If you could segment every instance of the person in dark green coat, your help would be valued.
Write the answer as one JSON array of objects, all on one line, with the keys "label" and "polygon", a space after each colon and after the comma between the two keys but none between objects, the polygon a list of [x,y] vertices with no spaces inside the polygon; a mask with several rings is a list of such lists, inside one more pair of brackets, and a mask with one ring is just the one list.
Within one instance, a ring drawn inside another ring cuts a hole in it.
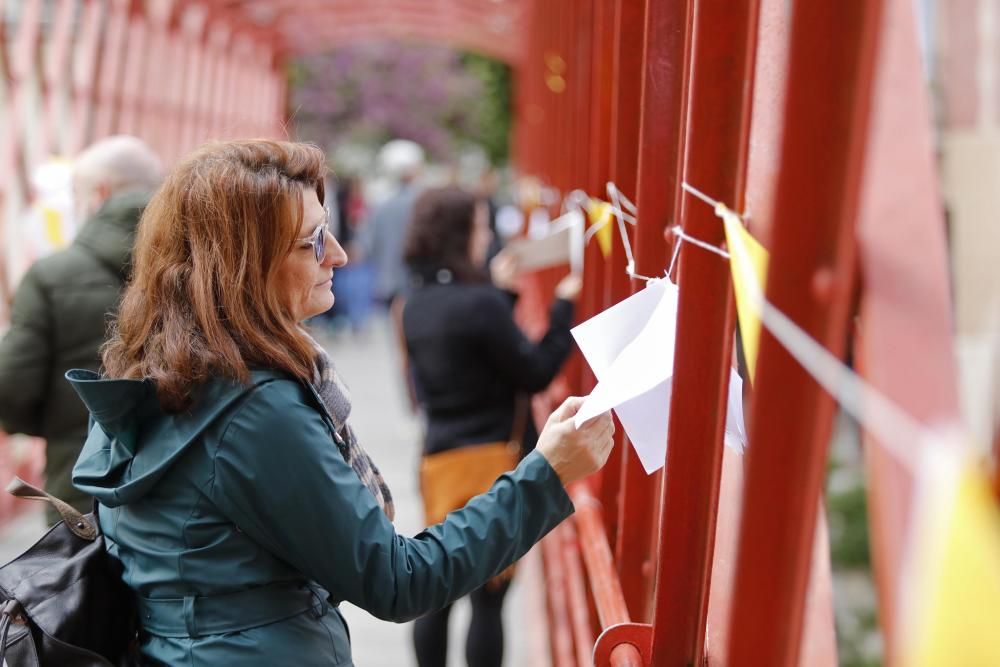
[{"label": "person in dark green coat", "polygon": [[573,511],[563,486],[600,468],[612,447],[613,422],[605,414],[575,429],[572,419],[583,399],[570,398],[549,418],[535,451],[469,505],[410,539],[394,532],[392,494],[349,426],[350,399],[330,359],[299,324],[332,306],[331,280],[347,256],[328,231],[323,202],[324,155],[316,147],[285,142],[243,141],[208,145],[177,166],[147,207],[137,238],[134,277],[126,291],[112,336],[103,353],[104,375],[80,369],[66,374],[95,422],[72,475],[76,486],[100,500],[98,516],[110,554],[122,561],[124,579],[139,601],[141,661],[150,665],[352,666],[349,632],[336,606],[345,599],[383,619],[402,622],[436,610],[477,588],[513,562]]},{"label": "person in dark green coat", "polygon": [[[97,142],[81,153],[74,164],[74,199],[78,217],[87,220],[70,246],[35,263],[22,279],[14,297],[10,327],[0,344],[0,427],[9,432],[46,438],[45,489],[84,512],[91,512],[93,500],[72,486],[70,473],[87,436],[88,414],[62,376],[71,368],[99,368],[99,346],[104,342],[110,313],[116,308],[128,269],[135,229],[142,209],[162,175],[159,160],[147,145],[135,137],[117,136]],[[58,514],[51,508],[47,510],[50,523],[59,520]]]}]

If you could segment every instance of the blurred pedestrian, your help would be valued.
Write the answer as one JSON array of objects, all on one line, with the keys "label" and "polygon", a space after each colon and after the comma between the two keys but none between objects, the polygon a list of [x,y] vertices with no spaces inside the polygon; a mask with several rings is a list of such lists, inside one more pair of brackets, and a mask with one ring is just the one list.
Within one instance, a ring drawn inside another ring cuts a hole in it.
[{"label": "blurred pedestrian", "polygon": [[[97,369],[100,364],[99,348],[105,339],[108,318],[115,310],[129,270],[134,232],[142,209],[161,177],[160,160],[144,142],[131,136],[115,136],[97,142],[81,153],[73,165],[73,191],[77,220],[86,220],[70,246],[35,263],[24,276],[14,296],[10,328],[0,344],[0,424],[7,431],[46,438],[46,489],[86,513],[92,509],[92,500],[71,485],[70,472],[87,436],[88,414],[62,376],[71,368]],[[48,520],[55,523],[59,516],[49,508]]]},{"label": "blurred pedestrian", "polygon": [[361,190],[360,180],[356,177],[342,177],[337,181],[336,194],[336,205],[340,230],[337,236],[349,258],[348,264],[339,271],[338,279],[333,288],[336,298],[332,311],[334,327],[339,329],[344,322],[354,333],[361,333],[365,328],[371,311],[374,270],[371,263],[365,255],[362,239],[367,215]]},{"label": "blurred pedestrian", "polygon": [[[497,475],[516,466],[518,459],[534,448],[539,435],[530,416],[529,394],[544,389],[555,377],[570,352],[573,303],[580,290],[580,279],[570,275],[557,285],[548,331],[538,343],[528,341],[513,319],[517,267],[512,257],[501,252],[490,265],[491,280],[484,266],[491,238],[486,204],[459,188],[448,187],[426,190],[415,203],[404,256],[412,270],[413,289],[406,298],[402,319],[408,362],[417,401],[427,421],[421,469],[421,486],[427,523],[432,524],[488,488]],[[500,667],[503,654],[502,604],[509,584],[509,576],[501,576],[471,593],[472,618],[465,647],[469,667]],[[413,633],[419,667],[445,667],[450,606],[416,620]]]},{"label": "blurred pedestrian", "polygon": [[362,239],[365,255],[372,263],[375,271],[374,299],[388,308],[395,297],[402,292],[406,284],[407,271],[403,259],[403,245],[414,202],[419,192],[419,180],[425,161],[423,149],[414,142],[406,140],[394,140],[387,143],[379,152],[378,161],[382,169],[392,182],[393,194],[374,209]]},{"label": "blurred pedestrian", "polygon": [[347,257],[328,229],[323,180],[326,158],[315,146],[267,141],[211,143],[185,160],[169,175],[148,206],[136,242],[135,275],[124,295],[115,329],[102,354],[106,376],[79,370],[67,374],[96,421],[74,471],[73,482],[99,499],[98,517],[109,553],[121,560],[124,581],[134,590],[139,610],[139,649],[143,664],[327,667],[353,665],[348,627],[336,607],[344,599],[380,618],[401,621],[438,609],[477,587],[518,558],[573,510],[563,486],[601,467],[610,453],[614,426],[608,413],[575,429],[572,419],[583,399],[570,398],[549,418],[534,453],[465,509],[410,539],[397,534],[392,524],[393,501],[387,485],[350,426],[351,398],[327,353],[303,329],[300,323],[332,306],[331,279]]}]

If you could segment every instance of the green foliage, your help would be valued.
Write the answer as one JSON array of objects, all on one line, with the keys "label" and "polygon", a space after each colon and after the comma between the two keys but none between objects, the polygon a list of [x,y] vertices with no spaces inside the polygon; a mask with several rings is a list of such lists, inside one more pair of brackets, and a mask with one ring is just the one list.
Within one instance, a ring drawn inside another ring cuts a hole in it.
[{"label": "green foliage", "polygon": [[509,156],[509,142],[512,113],[512,79],[510,66],[477,54],[466,53],[461,58],[468,72],[481,80],[484,94],[479,100],[477,136],[471,138],[483,148],[492,164],[496,166],[504,164]]},{"label": "green foliage", "polygon": [[864,486],[858,485],[846,491],[828,496],[828,510],[831,545],[831,560],[835,568],[870,568],[870,550],[867,517],[867,501]]}]

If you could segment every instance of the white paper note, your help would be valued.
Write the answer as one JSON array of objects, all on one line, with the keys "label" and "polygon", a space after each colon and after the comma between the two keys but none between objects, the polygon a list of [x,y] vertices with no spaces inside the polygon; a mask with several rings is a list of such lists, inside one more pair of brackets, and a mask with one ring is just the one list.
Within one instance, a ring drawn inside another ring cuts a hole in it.
[{"label": "white paper note", "polygon": [[[665,279],[650,282],[647,288],[576,327],[571,332],[599,382],[574,418],[577,427],[587,420],[611,409],[615,411],[647,474],[660,469],[665,461],[670,398],[673,390],[672,381],[678,298],[677,287]],[[741,453],[746,442],[742,405],[742,383],[737,373],[731,371],[725,443]]]}]

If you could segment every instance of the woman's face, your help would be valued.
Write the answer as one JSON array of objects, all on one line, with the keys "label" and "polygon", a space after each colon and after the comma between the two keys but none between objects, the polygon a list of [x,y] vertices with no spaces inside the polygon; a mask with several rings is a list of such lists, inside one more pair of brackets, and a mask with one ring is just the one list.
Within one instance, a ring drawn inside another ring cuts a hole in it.
[{"label": "woman's face", "polygon": [[470,248],[469,253],[470,259],[475,266],[484,267],[492,238],[492,232],[489,227],[489,210],[486,202],[478,202],[475,207],[472,231],[470,237]]},{"label": "woman's face", "polygon": [[329,310],[333,306],[332,279],[334,270],[347,264],[347,254],[329,231],[325,230],[325,251],[322,261],[317,261],[314,246],[307,242],[315,240],[317,229],[328,222],[327,212],[320,203],[314,189],[302,188],[303,218],[297,237],[299,239],[278,270],[277,279],[282,300],[296,321],[300,322]]}]

